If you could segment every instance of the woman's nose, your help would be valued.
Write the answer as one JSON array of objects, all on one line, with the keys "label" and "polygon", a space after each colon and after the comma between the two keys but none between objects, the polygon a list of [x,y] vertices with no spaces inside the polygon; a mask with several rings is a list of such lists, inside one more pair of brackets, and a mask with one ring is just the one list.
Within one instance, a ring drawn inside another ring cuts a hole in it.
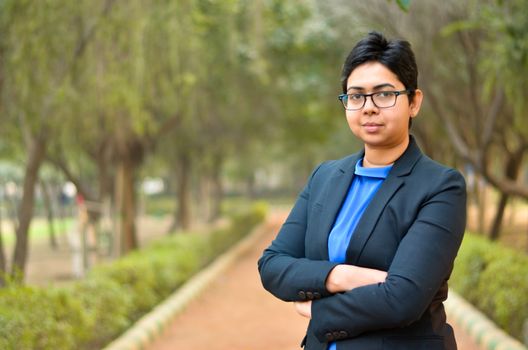
[{"label": "woman's nose", "polygon": [[374,103],[372,96],[367,96],[366,99],[365,104],[363,108],[363,113],[366,114],[372,114],[378,111],[378,108]]}]

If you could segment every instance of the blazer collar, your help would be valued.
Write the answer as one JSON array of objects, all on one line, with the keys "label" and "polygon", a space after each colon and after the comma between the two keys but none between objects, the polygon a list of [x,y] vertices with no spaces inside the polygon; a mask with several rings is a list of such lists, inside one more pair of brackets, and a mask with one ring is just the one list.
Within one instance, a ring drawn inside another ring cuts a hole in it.
[{"label": "blazer collar", "polygon": [[404,176],[409,175],[417,162],[423,155],[420,149],[415,140],[414,136],[410,135],[410,141],[408,146],[406,150],[399,159],[395,162],[392,170],[390,171],[396,176]]}]

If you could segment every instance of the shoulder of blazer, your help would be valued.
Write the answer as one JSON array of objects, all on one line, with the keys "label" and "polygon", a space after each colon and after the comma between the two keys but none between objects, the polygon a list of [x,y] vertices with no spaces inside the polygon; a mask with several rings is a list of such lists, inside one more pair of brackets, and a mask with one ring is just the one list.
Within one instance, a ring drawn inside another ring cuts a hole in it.
[{"label": "shoulder of blazer", "polygon": [[355,166],[358,160],[364,156],[364,150],[359,151],[359,152],[349,155],[337,160],[329,160],[324,162],[320,164],[318,168],[314,174],[318,176],[322,175],[325,177],[333,174],[340,173],[344,173],[355,170]]},{"label": "shoulder of blazer", "polygon": [[453,181],[465,187],[465,180],[458,170],[442,164],[434,160],[423,154],[416,143],[412,135],[409,147],[399,160],[395,161],[394,172],[396,176],[411,176],[416,186],[420,181],[425,187],[433,188],[440,184]]}]

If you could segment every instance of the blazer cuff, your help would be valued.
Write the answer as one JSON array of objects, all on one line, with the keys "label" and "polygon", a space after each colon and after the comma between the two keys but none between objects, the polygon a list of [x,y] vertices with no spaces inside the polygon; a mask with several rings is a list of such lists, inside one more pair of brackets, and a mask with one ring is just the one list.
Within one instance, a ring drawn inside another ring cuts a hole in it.
[{"label": "blazer cuff", "polygon": [[294,300],[299,301],[303,301],[316,300],[333,295],[326,288],[326,281],[333,268],[338,265],[338,263],[323,261],[311,261],[305,266],[307,273],[299,274],[308,276],[309,280],[297,284],[303,287],[297,289]]},{"label": "blazer cuff", "polygon": [[311,315],[312,317],[311,322],[312,330],[314,335],[320,342],[327,343],[348,338],[353,336],[349,330],[342,328],[329,326],[332,322],[326,318],[328,314],[325,310],[331,303],[331,299],[326,300],[314,301],[311,306]]}]

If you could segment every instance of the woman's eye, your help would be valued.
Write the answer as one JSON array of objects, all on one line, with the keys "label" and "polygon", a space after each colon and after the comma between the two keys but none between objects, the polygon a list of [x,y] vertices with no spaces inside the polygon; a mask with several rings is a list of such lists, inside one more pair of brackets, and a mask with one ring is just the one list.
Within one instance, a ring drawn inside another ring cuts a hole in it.
[{"label": "woman's eye", "polygon": [[383,91],[376,94],[380,97],[392,97],[394,94],[394,92],[390,91]]},{"label": "woman's eye", "polygon": [[363,95],[361,94],[353,94],[349,95],[350,96],[348,97],[352,100],[356,101],[361,100],[363,99]]}]

